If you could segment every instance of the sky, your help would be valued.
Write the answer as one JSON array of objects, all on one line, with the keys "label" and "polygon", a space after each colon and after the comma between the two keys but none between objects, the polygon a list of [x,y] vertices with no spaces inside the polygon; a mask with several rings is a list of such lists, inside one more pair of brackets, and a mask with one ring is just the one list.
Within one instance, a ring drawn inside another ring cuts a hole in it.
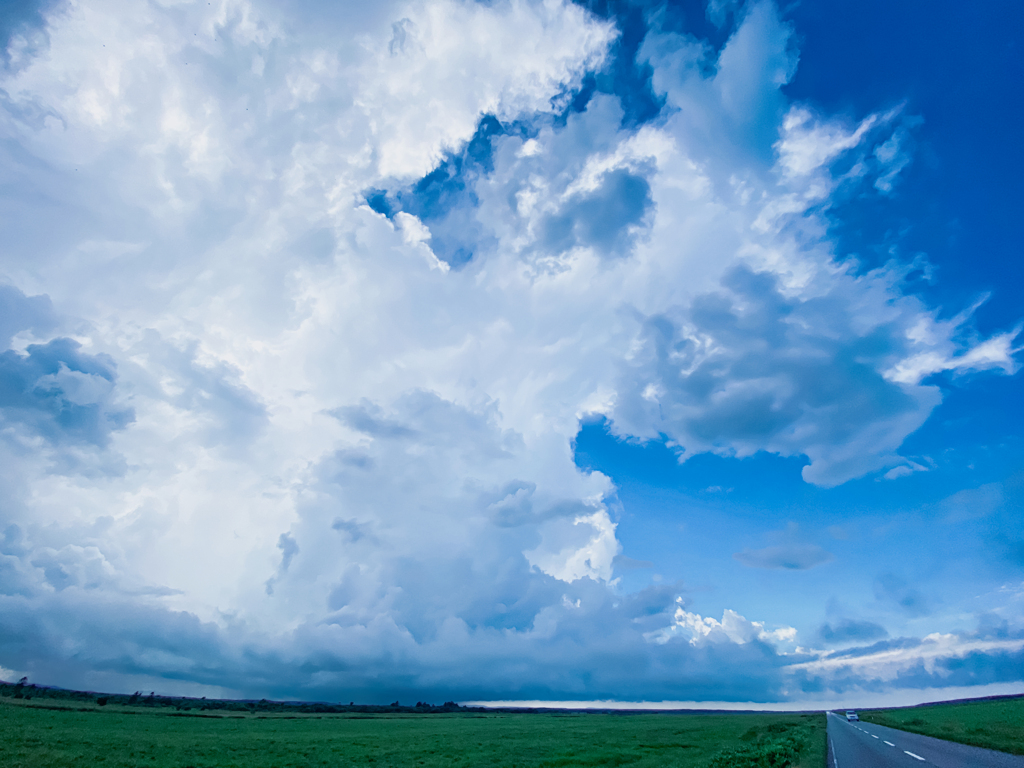
[{"label": "sky", "polygon": [[0,520],[0,677],[89,690],[376,703],[421,701],[656,702],[774,707],[857,706],[1024,692],[1024,318],[1021,243],[1024,12],[1017,3],[691,1],[423,0],[381,2],[16,0],[0,10]]}]

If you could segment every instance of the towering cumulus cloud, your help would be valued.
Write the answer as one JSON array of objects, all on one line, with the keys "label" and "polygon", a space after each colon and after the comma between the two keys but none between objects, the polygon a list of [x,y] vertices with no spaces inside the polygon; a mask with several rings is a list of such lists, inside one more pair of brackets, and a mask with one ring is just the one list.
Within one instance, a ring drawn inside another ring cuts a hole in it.
[{"label": "towering cumulus cloud", "polygon": [[[575,466],[572,447],[582,419],[600,414],[624,441],[667,440],[681,455],[807,457],[802,480],[820,488],[912,467],[899,448],[942,400],[929,374],[1015,368],[1012,333],[978,339],[968,313],[949,320],[905,288],[903,264],[864,270],[835,250],[826,219],[835,194],[883,195],[898,187],[913,123],[899,108],[848,121],[788,101],[782,89],[798,67],[793,32],[770,1],[747,3],[721,49],[652,24],[629,66],[647,72],[655,117],[638,119],[620,94],[591,84],[626,49],[616,23],[563,0],[451,0],[300,5],[268,2],[68,2],[47,7],[10,37],[2,80],[3,247],[0,265],[0,516],[0,665],[63,685],[372,700],[503,698],[787,699],[855,678],[858,658],[828,661],[779,616],[744,617],[722,604],[723,621],[694,614],[680,585],[625,590],[613,478]],[[785,544],[805,559],[773,565],[776,548],[743,553],[747,566],[805,570],[832,557],[815,544]],[[871,623],[834,620],[819,637],[853,637]],[[860,684],[893,679],[867,666]],[[955,639],[933,644],[955,657]]]}]

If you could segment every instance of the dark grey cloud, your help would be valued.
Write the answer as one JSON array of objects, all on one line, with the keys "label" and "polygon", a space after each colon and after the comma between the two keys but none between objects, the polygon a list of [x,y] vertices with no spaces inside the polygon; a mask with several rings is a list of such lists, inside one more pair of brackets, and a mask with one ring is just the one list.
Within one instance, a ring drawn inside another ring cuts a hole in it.
[{"label": "dark grey cloud", "polygon": [[105,446],[112,430],[122,429],[134,420],[133,409],[116,405],[114,390],[117,379],[117,367],[113,359],[104,354],[90,355],[82,352],[80,343],[68,338],[56,338],[45,344],[29,345],[24,354],[11,350],[0,353],[0,417],[5,423],[21,425],[42,436],[54,444],[74,442]]},{"label": "dark grey cloud", "polygon": [[554,502],[534,502],[534,496],[537,489],[536,483],[519,480],[512,480],[495,493],[483,494],[481,498],[492,521],[499,527],[508,528],[537,523],[554,518],[579,516],[590,514],[594,510],[578,500],[561,500]]},{"label": "dark grey cloud", "polygon": [[104,408],[116,378],[116,366],[110,357],[81,354],[79,343],[67,338],[57,338],[44,345],[30,345],[24,353],[8,349],[13,337],[21,331],[30,331],[36,336],[45,335],[57,326],[57,318],[47,295],[27,296],[15,286],[0,285],[0,351],[0,383],[0,423],[20,426],[45,437],[53,444],[90,442],[96,444],[105,444],[108,432],[131,421],[131,410],[111,411]]},{"label": "dark grey cloud", "polygon": [[498,493],[491,495],[500,497],[492,501],[488,500],[487,508],[491,515],[496,525],[503,527],[513,527],[533,521],[534,517],[533,496],[537,487],[536,483],[519,480],[513,480],[500,489]]},{"label": "dark grey cloud", "polygon": [[326,412],[347,426],[355,430],[377,438],[398,438],[410,436],[414,433],[407,427],[383,416],[380,407],[365,399],[360,405],[339,407]]},{"label": "dark grey cloud", "polygon": [[365,531],[366,527],[353,520],[344,520],[340,518],[333,522],[331,526],[334,530],[346,533],[354,543],[366,535]]},{"label": "dark grey cloud", "polygon": [[985,612],[978,616],[978,625],[975,633],[980,637],[1004,639],[1011,637],[1011,629],[1010,624],[1005,617],[993,612]]},{"label": "dark grey cloud", "polygon": [[881,639],[888,636],[887,630],[880,625],[869,621],[850,619],[844,619],[831,623],[825,622],[818,630],[819,637],[826,643],[831,644],[853,642],[862,642]]},{"label": "dark grey cloud", "polygon": [[58,323],[49,297],[45,295],[27,296],[20,290],[10,285],[0,285],[0,350],[7,349],[14,335],[25,330],[30,330],[39,336],[51,331]]},{"label": "dark grey cloud", "polygon": [[[482,411],[477,412],[457,405],[432,392],[417,389],[404,394],[396,400],[391,411],[386,413],[380,406],[365,398],[357,405],[338,407],[325,412],[353,429],[381,441],[403,441],[413,440],[436,447],[454,447],[471,452],[478,451],[489,457],[507,456],[509,447],[520,443],[521,438],[512,431],[496,429],[498,417],[496,404],[492,404]],[[353,453],[346,453],[335,457],[338,463],[350,463]],[[361,466],[362,457],[354,463]],[[368,459],[370,454],[358,454]]]},{"label": "dark grey cloud", "polygon": [[841,666],[828,674],[798,673],[798,683],[803,691],[818,691],[827,689],[840,694],[845,691],[868,692],[888,692],[894,689],[912,689],[962,687],[1019,681],[1021,666],[1024,662],[1024,648],[1012,639],[999,646],[974,650],[969,646],[978,636],[966,635],[953,638],[944,650],[936,655],[935,640],[912,638],[895,638],[833,654],[827,658],[834,663],[850,662],[848,666]]},{"label": "dark grey cloud", "polygon": [[7,555],[20,555],[25,552],[24,539],[24,533],[20,526],[12,523],[5,527],[2,538],[0,541],[0,553]]},{"label": "dark grey cloud", "polygon": [[[96,689],[85,681],[92,672],[115,681],[137,676],[174,681],[188,680],[217,686],[220,672],[232,666],[225,635],[214,625],[203,623],[193,614],[170,611],[160,606],[108,594],[71,587],[55,594],[0,595],[0,651],[8,664],[16,665],[36,681],[63,680],[65,685]],[[76,638],[77,648],[63,647],[60,634],[53,631],[54,621]],[[160,660],[146,659],[146,654],[155,654]]]},{"label": "dark grey cloud", "polygon": [[750,567],[793,570],[802,570],[811,568],[833,560],[834,556],[818,545],[793,543],[771,546],[756,550],[746,550],[733,554],[734,559]]},{"label": "dark grey cloud", "polygon": [[596,189],[571,197],[558,212],[549,215],[541,221],[538,245],[548,252],[560,253],[577,246],[590,246],[605,257],[628,255],[643,230],[645,220],[652,214],[654,205],[649,184],[644,176],[627,169],[620,168],[605,173]]},{"label": "dark grey cloud", "polygon": [[938,665],[938,674],[933,673],[922,665],[913,671],[917,674],[902,677],[901,682],[929,681],[932,687],[938,684],[959,686],[980,685],[1020,680],[1020,671],[1024,666],[1024,649],[990,652],[975,651],[964,655],[942,659]]},{"label": "dark grey cloud", "polygon": [[929,615],[932,611],[931,605],[925,595],[909,584],[905,578],[893,573],[886,573],[881,575],[875,580],[874,591],[876,599],[895,608],[906,616],[917,617]]},{"label": "dark grey cloud", "polygon": [[859,328],[858,309],[843,295],[796,299],[785,296],[776,276],[737,266],[722,281],[722,291],[696,297],[689,309],[676,315],[660,314],[647,317],[638,340],[640,349],[623,369],[612,427],[625,433],[645,434],[653,429],[670,436],[689,452],[716,451],[746,455],[761,450],[810,456],[813,464],[804,470],[805,478],[830,486],[879,466],[871,451],[895,450],[897,445],[878,445],[875,438],[858,450],[868,427],[878,433],[919,424],[937,401],[937,393],[914,394],[882,375],[898,358],[902,345],[899,329],[882,324],[869,329]]},{"label": "dark grey cloud", "polygon": [[[780,696],[783,659],[762,643],[695,648],[686,642],[648,643],[639,630],[660,620],[676,603],[671,588],[654,588],[619,599],[588,578],[568,586],[551,578],[540,589],[547,612],[562,628],[552,636],[515,634],[487,625],[468,625],[468,634],[459,638],[438,630],[409,632],[407,627],[366,626],[313,621],[277,638],[250,636],[244,647],[238,646],[232,629],[201,621],[194,615],[71,587],[59,593],[37,593],[31,597],[0,595],[0,650],[6,663],[41,683],[53,681],[95,689],[99,678],[107,689],[126,690],[145,684],[159,690],[192,684],[221,686],[244,696],[378,702],[502,697],[515,698],[699,697],[720,700],[770,700]],[[341,584],[331,599],[340,608],[346,603]],[[74,633],[75,647],[68,646],[65,633]],[[596,666],[591,662],[593,652],[605,661]]]},{"label": "dark grey cloud", "polygon": [[281,571],[287,571],[290,564],[294,556],[298,554],[299,550],[298,544],[293,537],[286,533],[282,533],[278,540],[277,547],[282,551]]},{"label": "dark grey cloud", "polygon": [[650,561],[635,559],[621,554],[614,557],[613,564],[617,571],[622,570],[634,570],[654,568],[654,563]]},{"label": "dark grey cloud", "polygon": [[274,595],[274,587],[277,581],[285,574],[286,574],[293,559],[300,551],[297,541],[288,533],[282,533],[279,537],[277,543],[277,548],[282,552],[281,561],[276,575],[267,580],[265,584],[265,591],[268,596]]}]

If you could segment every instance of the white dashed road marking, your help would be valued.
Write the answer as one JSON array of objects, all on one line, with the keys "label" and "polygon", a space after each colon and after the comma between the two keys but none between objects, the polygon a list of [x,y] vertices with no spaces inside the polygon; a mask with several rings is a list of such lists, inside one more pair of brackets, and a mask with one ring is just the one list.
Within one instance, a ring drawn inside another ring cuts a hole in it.
[{"label": "white dashed road marking", "polygon": [[873,735],[872,733],[872,737],[877,739],[880,738],[876,735]]},{"label": "white dashed road marking", "polygon": [[922,757],[911,752],[904,750],[905,754],[907,754],[912,757],[920,761],[926,760]]},{"label": "white dashed road marking", "polygon": [[892,747],[895,747],[895,744],[892,743],[887,741],[884,741],[884,743]]}]

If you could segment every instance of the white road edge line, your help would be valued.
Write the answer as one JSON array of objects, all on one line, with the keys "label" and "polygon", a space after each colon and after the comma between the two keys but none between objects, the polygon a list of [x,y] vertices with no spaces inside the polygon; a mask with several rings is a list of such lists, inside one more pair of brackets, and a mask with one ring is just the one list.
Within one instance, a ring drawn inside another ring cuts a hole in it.
[{"label": "white road edge line", "polygon": [[912,757],[920,761],[924,761],[926,759],[922,757],[911,752],[904,750],[905,754],[907,754]]},{"label": "white road edge line", "polygon": [[834,742],[829,738],[829,744],[832,754],[833,768],[838,768],[838,764],[835,757],[834,748]]},{"label": "white road edge line", "polygon": [[895,747],[895,744],[892,743],[887,741],[884,741],[884,743],[892,747]]}]

